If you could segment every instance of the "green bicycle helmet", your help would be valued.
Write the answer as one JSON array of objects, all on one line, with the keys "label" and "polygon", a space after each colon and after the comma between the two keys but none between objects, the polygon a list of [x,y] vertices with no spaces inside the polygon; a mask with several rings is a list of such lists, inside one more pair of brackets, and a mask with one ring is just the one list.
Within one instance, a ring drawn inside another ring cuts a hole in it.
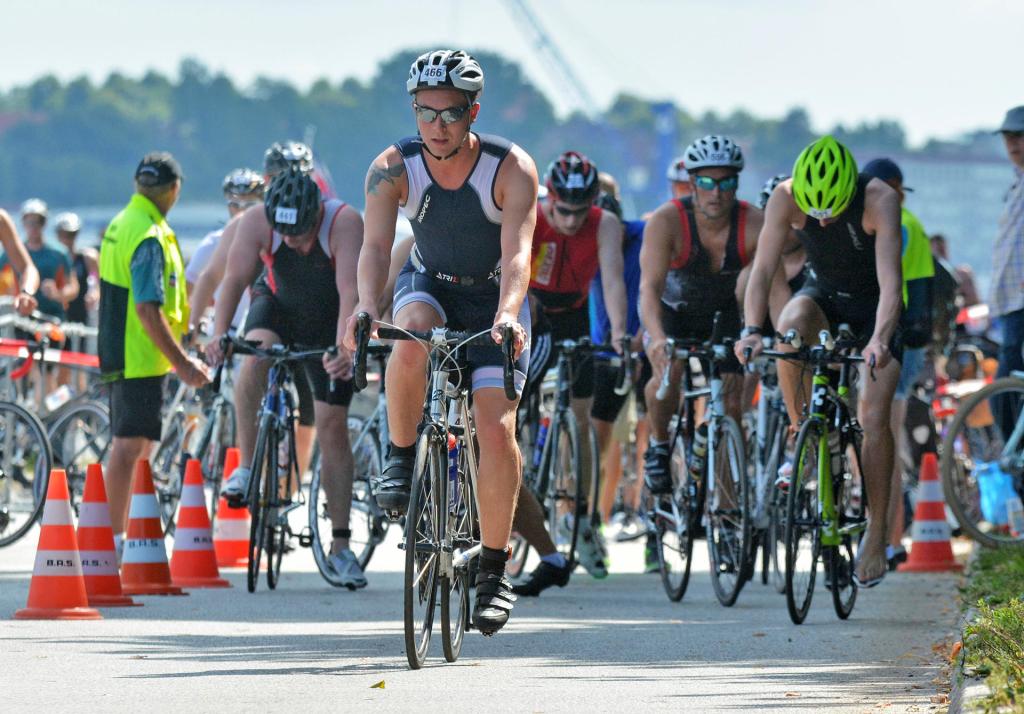
[{"label": "green bicycle helmet", "polygon": [[831,135],[826,135],[805,148],[797,158],[793,168],[792,192],[795,202],[803,212],[818,220],[837,217],[849,206],[856,192],[858,169],[851,152]]}]

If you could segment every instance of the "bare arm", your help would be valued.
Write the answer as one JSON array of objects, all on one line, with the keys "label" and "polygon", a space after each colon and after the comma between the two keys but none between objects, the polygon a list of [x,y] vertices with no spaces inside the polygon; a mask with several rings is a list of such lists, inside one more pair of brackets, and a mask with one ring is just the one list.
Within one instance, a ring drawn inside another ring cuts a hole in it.
[{"label": "bare arm", "polygon": [[[870,341],[887,347],[898,325],[902,304],[902,282],[901,259],[902,240],[900,203],[896,192],[881,182],[874,179],[869,186],[868,199],[873,195],[877,196],[865,213],[865,229],[874,229],[875,235],[876,269],[880,293],[876,316],[874,332]],[[883,367],[889,359],[876,355],[877,366]]]},{"label": "bare arm", "polygon": [[358,212],[350,206],[346,206],[335,222],[330,238],[330,242],[334,258],[336,286],[339,294],[339,316],[336,336],[338,345],[343,343],[347,318],[354,311],[358,296],[357,283],[357,269],[364,233],[364,226],[362,218]]},{"label": "bare arm", "polygon": [[393,304],[394,288],[399,274],[408,259],[415,242],[415,236],[407,235],[395,242],[392,251],[391,262],[387,282],[378,302],[378,314],[382,316],[390,310]]},{"label": "bare arm", "polygon": [[[501,245],[502,251],[499,301],[494,324],[511,323],[518,325],[516,351],[517,356],[526,343],[525,327],[519,324],[519,313],[529,285],[531,249],[536,222],[537,184],[536,168],[532,159],[520,147],[514,147],[499,169],[497,197],[502,207]],[[498,342],[500,336],[496,330],[491,333]]]},{"label": "bare arm", "polygon": [[613,344],[618,345],[619,339],[626,335],[628,305],[624,277],[624,261],[622,244],[623,236],[623,225],[612,213],[604,211],[598,233],[598,244],[602,289],[611,327],[611,336]]},{"label": "bare arm", "polygon": [[246,211],[239,223],[236,234],[228,252],[220,295],[215,306],[214,336],[226,334],[230,329],[232,320],[242,294],[260,273],[260,252],[269,249],[270,237],[270,228],[262,211]]},{"label": "bare arm", "polygon": [[[225,227],[215,250],[200,275],[192,290],[191,297],[190,313],[193,321],[199,321],[213,302],[213,297],[224,276],[230,250],[237,232],[239,224],[245,213],[231,220]],[[262,210],[262,206],[256,206],[256,210]]]},{"label": "bare arm", "polygon": [[39,274],[24,245],[18,237],[14,222],[6,211],[0,210],[0,241],[11,265],[20,277],[20,288],[23,292],[33,295],[38,291],[40,283]]},{"label": "bare arm", "polygon": [[651,338],[651,344],[664,341],[666,337],[662,326],[661,301],[665,286],[668,268],[672,258],[673,228],[672,220],[679,220],[665,209],[666,204],[653,213],[646,224],[640,254],[641,275],[639,293],[639,305],[641,321],[644,329]]}]

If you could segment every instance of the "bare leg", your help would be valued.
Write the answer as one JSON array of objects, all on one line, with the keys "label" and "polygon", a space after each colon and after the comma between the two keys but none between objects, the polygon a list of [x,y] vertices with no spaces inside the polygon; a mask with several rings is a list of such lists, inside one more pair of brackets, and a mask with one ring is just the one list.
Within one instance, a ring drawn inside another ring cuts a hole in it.
[{"label": "bare leg", "polygon": [[545,527],[546,516],[542,506],[530,490],[521,484],[518,493],[518,499],[514,516],[514,527],[527,542],[531,546],[536,550],[541,557],[552,554],[556,551],[556,547]]},{"label": "bare leg", "polygon": [[584,512],[589,514],[589,506],[594,505],[588,501],[593,494],[593,463],[591,447],[590,414],[593,398],[580,399],[574,398],[571,401],[571,408],[575,416],[579,428],[580,470],[580,476],[582,480],[582,492],[587,500],[588,509]]},{"label": "bare leg", "polygon": [[[388,421],[391,441],[398,447],[412,446],[416,440],[426,386],[427,355],[420,344],[401,340],[394,344],[385,374],[388,405]],[[443,324],[440,316],[428,303],[414,302],[401,307],[396,316],[396,324],[404,329],[417,330],[427,330]]]},{"label": "bare leg", "polygon": [[[308,470],[317,431],[314,427],[296,424],[295,434],[297,459],[300,474],[304,474]],[[347,422],[344,429],[347,439]],[[317,409],[314,403],[314,411]]]},{"label": "bare leg", "polygon": [[858,563],[858,577],[862,580],[871,579],[883,574],[886,570],[885,546],[887,541],[887,520],[893,477],[894,442],[891,427],[891,411],[892,397],[898,382],[900,373],[900,364],[893,359],[884,369],[875,368],[875,380],[871,380],[862,367],[861,383],[862,388],[858,412],[864,435],[861,458],[869,511],[869,520]]},{"label": "bare leg", "polygon": [[599,510],[603,522],[608,522],[614,502],[618,486],[622,476],[621,459],[621,450],[618,443],[613,438],[614,423],[596,419],[591,419],[597,438],[601,469],[601,491],[599,499]]},{"label": "bare leg", "polygon": [[[258,413],[265,390],[269,364],[266,360],[260,360],[250,356],[243,361],[234,388],[234,395],[240,459],[240,466],[248,467],[252,461],[257,431]],[[263,329],[254,329],[246,335],[246,340],[254,340],[265,346],[280,343],[280,338],[271,331]]]},{"label": "bare leg", "polygon": [[[828,329],[827,319],[815,302],[806,296],[798,296],[787,304],[779,318],[778,331],[783,334],[795,328],[805,344],[816,344],[819,331]],[[779,381],[790,420],[791,428],[796,429],[800,423],[804,405],[810,397],[812,372],[801,365],[779,360],[777,366]],[[789,346],[779,345],[779,351],[794,351]]]},{"label": "bare leg", "polygon": [[[353,460],[347,426],[348,408],[339,406],[332,406],[320,401],[314,402],[317,432],[327,437],[320,440],[321,460],[321,478],[327,500],[327,507],[333,528],[348,528],[352,496]],[[349,538],[333,538],[331,552],[336,553],[349,547]]]},{"label": "bare leg", "polygon": [[894,547],[901,547],[903,531],[905,520],[902,477],[901,459],[897,457],[900,452],[900,446],[905,437],[905,431],[903,427],[907,410],[907,401],[903,399],[894,399],[892,403],[891,415],[895,449],[893,461],[893,474],[888,513],[889,532],[888,537],[888,544]]},{"label": "bare leg", "polygon": [[154,442],[144,437],[114,437],[105,474],[105,483],[108,496],[112,529],[115,534],[123,533],[126,529],[131,493],[132,482],[136,462],[145,455]]},{"label": "bare leg", "polygon": [[508,400],[501,389],[483,388],[474,392],[474,422],[476,426],[480,452],[479,459],[479,499],[482,542],[485,547],[501,550],[507,548],[516,506],[516,500],[521,483],[522,459],[515,437],[516,410],[517,402]]}]

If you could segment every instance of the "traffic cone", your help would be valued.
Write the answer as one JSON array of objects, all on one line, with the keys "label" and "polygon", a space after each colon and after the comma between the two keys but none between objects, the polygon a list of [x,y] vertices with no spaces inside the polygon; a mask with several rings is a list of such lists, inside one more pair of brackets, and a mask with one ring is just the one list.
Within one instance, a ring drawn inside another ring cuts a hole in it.
[{"label": "traffic cone", "polygon": [[50,475],[42,517],[39,540],[26,608],[17,610],[14,619],[34,619],[89,620],[102,619],[100,613],[89,605],[72,517],[65,470],[53,469]]},{"label": "traffic cone", "polygon": [[211,526],[205,503],[204,481],[200,461],[191,458],[186,464],[185,477],[174,537],[174,550],[169,564],[173,584],[188,587],[232,587],[228,581],[220,578],[211,530]]},{"label": "traffic cone", "polygon": [[[218,566],[224,568],[248,567],[250,519],[248,508],[231,508],[222,496],[218,502],[217,516],[214,526],[214,546]],[[226,452],[222,479],[227,479],[240,463],[240,454],[237,448],[231,447]]]},{"label": "traffic cone", "polygon": [[943,493],[937,471],[937,459],[935,453],[927,452],[922,456],[921,469],[912,532],[912,544],[908,560],[898,567],[898,571],[913,572],[930,572],[959,570],[963,567],[955,560],[951,545],[951,531],[946,519]]},{"label": "traffic cone", "polygon": [[131,504],[122,560],[122,578],[123,592],[128,595],[187,595],[180,588],[172,585],[166,553],[159,509],[148,460],[140,459],[136,464],[132,487]]},{"label": "traffic cone", "polygon": [[123,594],[111,524],[102,468],[101,464],[89,464],[83,496],[79,511],[79,523],[77,535],[85,585],[90,606],[142,606]]}]

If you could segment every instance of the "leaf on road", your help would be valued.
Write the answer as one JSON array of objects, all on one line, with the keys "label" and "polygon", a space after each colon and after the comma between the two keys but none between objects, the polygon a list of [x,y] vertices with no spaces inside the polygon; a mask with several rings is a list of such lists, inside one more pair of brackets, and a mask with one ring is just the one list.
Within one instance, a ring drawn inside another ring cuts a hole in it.
[{"label": "leaf on road", "polygon": [[385,680],[382,680],[372,685],[371,686],[370,688],[381,689],[385,689]]},{"label": "leaf on road", "polygon": [[801,697],[801,694],[797,692],[787,691],[789,692],[785,692],[785,697],[790,698],[796,698]]},{"label": "leaf on road", "polygon": [[963,645],[963,641],[957,641],[953,646],[949,657],[950,661],[955,661],[962,649]]},{"label": "leaf on road", "polygon": [[755,637],[765,637],[767,633],[763,632],[754,632],[752,636]]},{"label": "leaf on road", "polygon": [[936,704],[948,704],[950,700],[948,695],[944,694],[938,694],[930,697],[930,702]]}]

